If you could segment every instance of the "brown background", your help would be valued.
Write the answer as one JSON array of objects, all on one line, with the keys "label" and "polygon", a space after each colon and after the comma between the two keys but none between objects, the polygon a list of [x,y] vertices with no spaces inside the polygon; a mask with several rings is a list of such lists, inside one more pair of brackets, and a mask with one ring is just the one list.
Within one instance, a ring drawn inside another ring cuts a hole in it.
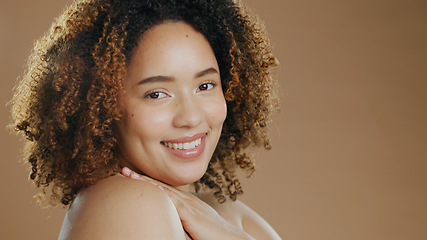
[{"label": "brown background", "polygon": [[[272,39],[274,50],[281,63],[278,75],[282,92],[282,110],[272,127],[273,151],[258,153],[258,170],[254,177],[244,182],[245,194],[242,200],[267,219],[284,239],[388,239],[427,239],[427,2],[423,0],[364,0],[360,1],[318,0],[246,0],[247,4],[264,19]],[[70,0],[6,1],[0,2],[1,138],[1,176],[0,232],[3,239],[53,239],[57,237],[65,210],[61,208],[42,210],[33,203],[32,196],[36,191],[27,179],[27,171],[18,160],[20,148],[19,138],[4,128],[9,121],[9,108],[5,105],[12,95],[11,90],[23,67],[34,40],[40,36]]]}]

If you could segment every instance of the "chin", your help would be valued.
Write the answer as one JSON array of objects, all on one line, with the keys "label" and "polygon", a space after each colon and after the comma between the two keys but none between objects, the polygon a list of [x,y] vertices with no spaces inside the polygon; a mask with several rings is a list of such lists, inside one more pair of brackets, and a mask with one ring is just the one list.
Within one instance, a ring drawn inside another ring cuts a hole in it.
[{"label": "chin", "polygon": [[206,171],[206,169],[203,169],[203,171],[197,171],[197,173],[194,171],[188,174],[183,174],[181,173],[173,179],[169,179],[171,180],[169,182],[165,182],[172,186],[176,187],[191,184],[197,181],[201,178],[202,178]]}]

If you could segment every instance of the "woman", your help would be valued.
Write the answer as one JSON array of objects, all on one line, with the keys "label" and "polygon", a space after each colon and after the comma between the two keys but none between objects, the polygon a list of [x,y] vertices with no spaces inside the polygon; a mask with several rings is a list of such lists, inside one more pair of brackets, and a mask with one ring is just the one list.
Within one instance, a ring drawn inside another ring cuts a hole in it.
[{"label": "woman", "polygon": [[[266,239],[280,239],[273,229],[257,214],[236,199],[242,191],[235,173],[237,166],[251,174],[255,168],[246,150],[252,146],[263,146],[268,149],[269,143],[265,128],[270,114],[276,107],[269,70],[278,63],[270,51],[268,41],[258,21],[250,17],[240,5],[228,0],[207,1],[137,0],[95,0],[75,2],[58,18],[47,35],[37,42],[29,61],[29,67],[15,93],[13,111],[17,130],[26,134],[28,140],[26,157],[32,165],[31,179],[43,190],[43,196],[53,204],[59,201],[64,205],[70,205],[61,230],[60,239]],[[193,186],[196,193],[190,193]]]}]

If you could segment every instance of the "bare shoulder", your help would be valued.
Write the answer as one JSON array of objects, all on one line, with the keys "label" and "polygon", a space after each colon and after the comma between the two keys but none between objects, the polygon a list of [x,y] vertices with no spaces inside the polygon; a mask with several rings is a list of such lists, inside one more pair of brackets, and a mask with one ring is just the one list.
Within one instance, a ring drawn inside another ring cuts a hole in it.
[{"label": "bare shoulder", "polygon": [[184,231],[180,222],[179,216],[170,198],[162,191],[156,187],[148,183],[141,181],[126,178],[120,175],[117,175],[103,180],[94,185],[79,192],[69,209],[64,220],[59,239],[185,239]]}]

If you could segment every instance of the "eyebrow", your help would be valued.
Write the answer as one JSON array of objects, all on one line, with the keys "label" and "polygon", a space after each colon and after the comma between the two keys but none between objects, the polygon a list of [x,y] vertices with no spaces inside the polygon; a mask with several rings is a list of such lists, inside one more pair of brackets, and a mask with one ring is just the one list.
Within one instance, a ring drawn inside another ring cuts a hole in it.
[{"label": "eyebrow", "polygon": [[[168,82],[173,80],[174,78],[169,76],[165,76],[159,75],[160,76],[156,76],[145,78],[138,82],[138,85],[143,84],[161,82]],[[198,78],[211,74],[219,74],[219,73],[215,68],[211,67],[196,74],[195,77]]]},{"label": "eyebrow", "polygon": [[216,74],[214,73],[218,74],[218,72],[215,68],[211,67],[212,68],[209,68],[200,72],[195,75],[197,79],[198,78],[203,77],[203,76],[211,74]]},{"label": "eyebrow", "polygon": [[165,82],[172,81],[173,79],[172,77],[164,76],[152,76],[154,77],[149,77],[142,80],[138,82],[138,85],[143,84],[159,82]]}]

